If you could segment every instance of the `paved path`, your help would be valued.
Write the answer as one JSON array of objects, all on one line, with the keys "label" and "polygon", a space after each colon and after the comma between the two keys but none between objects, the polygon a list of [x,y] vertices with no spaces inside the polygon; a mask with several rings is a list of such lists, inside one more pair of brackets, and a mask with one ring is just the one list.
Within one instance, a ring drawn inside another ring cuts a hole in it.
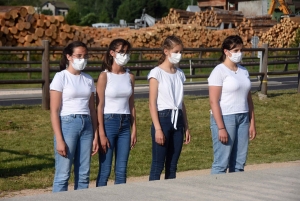
[{"label": "paved path", "polygon": [[95,200],[99,201],[103,200],[124,201],[141,200],[145,201],[164,200],[173,200],[196,201],[200,200],[221,201],[219,200],[244,201],[261,200],[296,201],[300,201],[300,162],[298,161],[289,166],[278,167],[261,170],[248,171],[243,173],[236,173],[221,175],[204,175],[190,176],[173,180],[165,180],[149,182],[137,182],[124,185],[115,185],[99,188],[92,188],[84,190],[72,191],[58,193],[54,193],[32,196],[18,197],[2,200],[15,201],[31,201],[35,200],[52,201],[82,201],[86,200],[91,201]]}]

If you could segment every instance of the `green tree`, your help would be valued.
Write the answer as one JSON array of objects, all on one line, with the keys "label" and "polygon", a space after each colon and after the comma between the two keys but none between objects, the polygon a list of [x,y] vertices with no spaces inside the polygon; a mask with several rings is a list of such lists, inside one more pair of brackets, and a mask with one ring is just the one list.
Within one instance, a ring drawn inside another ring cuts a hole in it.
[{"label": "green tree", "polygon": [[80,19],[81,19],[80,15],[75,8],[71,8],[68,13],[65,19],[66,19],[66,22],[71,25],[78,25],[80,23]]},{"label": "green tree", "polygon": [[94,13],[90,13],[88,14],[81,19],[80,25],[85,26],[90,26],[94,23],[97,23],[99,19],[97,15]]},{"label": "green tree", "polygon": [[42,14],[47,15],[53,15],[53,14],[52,10],[49,9],[45,9],[41,11]]}]

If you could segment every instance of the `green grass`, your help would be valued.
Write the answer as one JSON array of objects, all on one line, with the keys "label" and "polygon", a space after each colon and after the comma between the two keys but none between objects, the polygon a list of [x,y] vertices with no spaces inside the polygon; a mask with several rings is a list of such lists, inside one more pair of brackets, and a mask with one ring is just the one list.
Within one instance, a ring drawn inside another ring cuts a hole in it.
[{"label": "green grass", "polygon": [[[16,106],[9,107],[0,107],[1,114],[0,119],[0,190],[5,192],[26,189],[45,188],[52,185],[54,171],[53,134],[50,121],[49,111],[41,110],[41,106]],[[300,121],[299,111],[300,103],[300,94],[297,94],[296,90],[287,90],[285,91],[270,91],[267,99],[262,101],[258,99],[257,94],[253,94],[255,109],[257,129],[258,134],[256,139],[250,143],[248,159],[247,164],[278,162],[300,160],[300,145],[299,141]],[[209,126],[209,103],[207,97],[185,96],[185,102],[187,107],[189,122],[191,130],[192,140],[189,145],[184,145],[178,166],[178,171],[196,170],[210,168],[212,161],[212,145]],[[149,174],[151,159],[151,140],[149,131],[151,123],[147,99],[136,100],[137,116],[138,142],[135,148],[131,152],[129,159],[128,172],[129,177],[145,175]],[[98,165],[97,155],[92,158],[91,173],[91,179],[95,180],[97,175]]]}]

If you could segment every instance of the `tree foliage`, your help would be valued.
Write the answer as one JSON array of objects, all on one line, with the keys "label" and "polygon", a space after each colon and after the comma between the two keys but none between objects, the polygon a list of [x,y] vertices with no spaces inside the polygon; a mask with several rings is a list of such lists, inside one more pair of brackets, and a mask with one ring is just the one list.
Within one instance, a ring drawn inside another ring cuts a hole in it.
[{"label": "tree foliage", "polygon": [[42,14],[47,15],[53,15],[53,14],[52,10],[49,9],[45,9],[41,11]]},{"label": "tree foliage", "polygon": [[65,19],[66,19],[66,22],[71,25],[79,25],[79,24],[81,20],[81,18],[79,12],[77,12],[77,10],[73,8],[71,8],[68,13]]}]

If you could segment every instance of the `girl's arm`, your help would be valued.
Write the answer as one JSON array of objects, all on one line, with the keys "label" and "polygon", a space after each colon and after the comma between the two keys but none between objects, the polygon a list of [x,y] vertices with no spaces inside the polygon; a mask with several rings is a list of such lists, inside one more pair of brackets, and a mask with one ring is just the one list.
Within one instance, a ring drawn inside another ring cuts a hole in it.
[{"label": "girl's arm", "polygon": [[132,95],[130,96],[129,103],[130,110],[131,116],[131,130],[132,128],[131,135],[131,150],[134,147],[137,141],[137,137],[136,122],[136,113],[134,101],[134,91],[135,81],[135,77],[131,72],[130,74],[132,89]]},{"label": "girl's arm", "polygon": [[254,106],[251,93],[249,90],[248,96],[248,100],[249,114],[249,120],[250,124],[249,131],[249,136],[250,140],[253,140],[256,136],[256,130],[255,119],[254,110]]},{"label": "girl's arm", "polygon": [[61,105],[62,96],[62,92],[51,90],[50,93],[50,115],[52,127],[56,138],[56,150],[61,156],[66,157],[67,157],[67,147],[62,134],[60,120],[59,116]]},{"label": "girl's arm", "polygon": [[221,95],[222,87],[220,86],[209,86],[209,94],[210,104],[213,116],[216,122],[219,132],[219,139],[222,143],[226,144],[228,141],[228,134],[225,127],[222,117],[221,110],[219,102]]},{"label": "girl's arm", "polygon": [[109,142],[106,136],[104,128],[104,122],[103,115],[104,109],[105,91],[107,80],[107,74],[104,72],[102,72],[99,76],[96,89],[97,90],[98,98],[99,103],[97,107],[98,128],[99,133],[100,145],[100,150],[102,153],[106,153],[107,147],[109,148],[110,146]]},{"label": "girl's arm", "polygon": [[190,143],[191,138],[188,125],[188,121],[187,117],[186,108],[184,102],[182,102],[182,108],[184,121],[185,135],[185,142],[183,143],[187,144]]},{"label": "girl's arm", "polygon": [[163,145],[165,142],[165,137],[162,131],[162,129],[159,121],[157,109],[157,105],[158,87],[158,81],[154,78],[150,78],[149,83],[149,107],[150,113],[155,130],[155,140],[159,145]]},{"label": "girl's arm", "polygon": [[89,100],[89,106],[90,112],[93,128],[94,133],[94,137],[92,151],[92,155],[95,155],[98,151],[99,147],[98,138],[99,140],[98,136],[97,121],[97,119],[95,107],[95,98],[94,93],[92,93]]}]

